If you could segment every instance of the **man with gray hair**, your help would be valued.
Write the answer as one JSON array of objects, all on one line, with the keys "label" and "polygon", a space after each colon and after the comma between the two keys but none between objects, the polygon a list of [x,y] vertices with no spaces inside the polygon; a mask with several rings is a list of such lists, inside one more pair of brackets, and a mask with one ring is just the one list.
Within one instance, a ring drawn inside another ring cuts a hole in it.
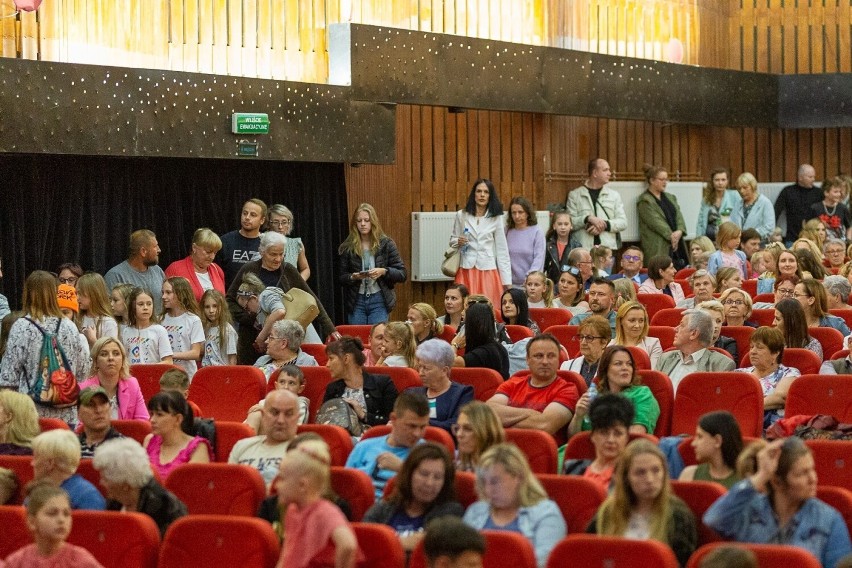
[{"label": "man with gray hair", "polygon": [[839,275],[832,275],[824,278],[823,285],[826,291],[828,306],[828,310],[841,309],[848,309],[852,308],[848,303],[849,296],[852,294],[852,285],[847,278]]},{"label": "man with gray hair", "polygon": [[577,247],[570,251],[568,258],[569,265],[577,268],[580,272],[580,276],[583,282],[584,289],[588,290],[591,283],[591,280],[594,275],[594,271],[592,258],[590,252],[586,248]]},{"label": "man with gray hair", "polygon": [[842,240],[835,238],[830,238],[823,244],[823,251],[826,259],[829,263],[831,269],[838,269],[843,266],[846,260],[846,245]]},{"label": "man with gray hair", "polygon": [[708,372],[733,371],[736,366],[732,358],[708,349],[712,343],[714,331],[714,323],[711,315],[705,311],[697,309],[692,309],[684,312],[681,322],[677,327],[673,344],[676,350],[663,353],[657,362],[656,370],[668,375],[676,392],[678,384],[686,375],[696,372]]},{"label": "man with gray hair", "polygon": [[429,403],[429,420],[430,426],[438,427],[450,432],[457,421],[461,407],[474,399],[474,390],[472,386],[452,382],[450,376],[455,358],[455,351],[448,342],[441,339],[430,339],[420,344],[416,350],[417,369],[424,387],[413,387],[408,390],[425,395]]}]

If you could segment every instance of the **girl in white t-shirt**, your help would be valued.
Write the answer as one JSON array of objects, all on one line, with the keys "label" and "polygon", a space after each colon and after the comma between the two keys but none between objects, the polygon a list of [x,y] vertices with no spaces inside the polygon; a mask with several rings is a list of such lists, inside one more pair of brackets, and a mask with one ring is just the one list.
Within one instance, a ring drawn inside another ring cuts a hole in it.
[{"label": "girl in white t-shirt", "polygon": [[78,317],[78,323],[90,346],[90,348],[98,338],[104,337],[119,338],[118,325],[113,315],[105,282],[101,275],[93,272],[82,274],[77,283],[77,291],[79,308]]},{"label": "girl in white t-shirt", "polygon": [[173,363],[172,350],[167,333],[164,327],[156,323],[152,295],[142,288],[137,287],[132,290],[128,299],[128,324],[121,329],[121,339],[127,352],[130,364]]},{"label": "girl in white t-shirt", "polygon": [[529,307],[544,308],[548,308],[552,307],[553,299],[553,293],[554,283],[541,271],[533,271],[527,275],[524,286],[527,296]]},{"label": "girl in white t-shirt", "polygon": [[162,284],[162,295],[163,311],[161,322],[167,333],[173,353],[174,364],[184,369],[187,373],[191,380],[197,369],[197,361],[201,358],[205,337],[197,303],[189,281],[182,277],[170,277]]},{"label": "girl in white t-shirt", "polygon": [[212,289],[204,292],[201,298],[201,302],[204,316],[203,320],[205,339],[202,362],[202,366],[221,365],[237,365],[236,355],[237,351],[237,334],[231,323],[231,317],[226,302],[225,296],[219,291]]}]

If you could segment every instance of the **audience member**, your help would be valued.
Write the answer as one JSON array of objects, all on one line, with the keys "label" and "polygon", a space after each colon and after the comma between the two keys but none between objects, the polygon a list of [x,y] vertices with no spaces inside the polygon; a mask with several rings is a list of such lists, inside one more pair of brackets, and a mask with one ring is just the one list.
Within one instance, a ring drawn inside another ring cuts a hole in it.
[{"label": "audience member", "polygon": [[275,371],[287,365],[310,366],[318,366],[315,357],[302,350],[301,346],[304,340],[304,329],[300,323],[294,320],[283,319],[275,322],[272,326],[272,330],[266,341],[266,354],[259,357],[254,365],[262,370],[268,380]]},{"label": "audience member", "polygon": [[405,322],[390,322],[385,327],[384,334],[384,344],[382,350],[382,357],[376,362],[376,366],[401,367],[415,368],[415,353],[417,344],[410,325]]},{"label": "audience member", "polygon": [[635,286],[634,282],[626,278],[621,278],[613,281],[615,292],[615,300],[612,308],[617,311],[624,303],[632,301],[637,301],[637,289]]},{"label": "audience member", "polygon": [[427,526],[423,540],[426,559],[429,568],[482,568],[486,542],[482,534],[459,519],[445,516],[431,521]]},{"label": "audience member", "polygon": [[835,271],[842,267],[846,260],[845,244],[843,240],[831,238],[827,240],[823,246],[823,250],[825,258],[830,268]]},{"label": "audience member", "polygon": [[801,439],[794,437],[772,441],[757,453],[757,471],[748,478],[737,483],[711,506],[704,515],[704,523],[725,538],[745,542],[784,544],[801,547],[809,551],[826,567],[835,566],[842,557],[852,552],[848,530],[841,515],[834,509],[816,498],[817,477],[811,452]]},{"label": "audience member", "polygon": [[688,260],[685,244],[682,238],[687,232],[683,216],[676,197],[666,191],[668,180],[668,173],[663,167],[647,165],[645,169],[645,179],[648,189],[638,198],[636,207],[639,224],[639,236],[647,259],[659,256],[668,256],[676,261],[676,269],[685,267]]},{"label": "audience member", "polygon": [[188,394],[190,382],[188,376],[184,370],[179,368],[173,368],[165,371],[159,381],[160,392],[175,392],[181,395],[186,401],[192,411],[195,418],[202,417],[202,412],[196,403],[188,399]]},{"label": "audience member", "polygon": [[695,433],[690,444],[694,451],[697,464],[688,466],[680,473],[679,480],[684,481],[710,481],[718,483],[729,489],[741,478],[736,470],[737,459],[744,446],[738,423],[733,415],[729,411],[721,410],[702,415],[699,419]]},{"label": "audience member", "polygon": [[107,336],[97,340],[92,349],[92,362],[91,369],[95,374],[87,380],[80,383],[80,388],[84,389],[88,387],[101,387],[106,395],[110,417],[123,420],[135,419],[148,420],[149,416],[141,390],[136,378],[130,375],[129,365],[124,347],[117,339]]},{"label": "audience member", "polygon": [[848,299],[852,293],[852,285],[847,278],[839,275],[832,275],[827,277],[823,281],[823,285],[826,293],[827,305],[827,310],[844,309],[848,309],[852,308],[848,303]]},{"label": "audience member", "polygon": [[852,217],[846,204],[842,203],[843,193],[845,185],[843,179],[835,177],[824,181],[821,186],[822,200],[811,204],[809,215],[805,214],[805,218],[816,217],[822,221],[826,229],[827,237],[844,241],[852,239]]},{"label": "audience member", "polygon": [[547,241],[544,267],[543,271],[552,282],[557,282],[561,273],[570,265],[569,256],[573,247],[571,240],[572,225],[570,212],[565,211],[558,211],[553,213],[550,227],[545,236]]},{"label": "audience member", "polygon": [[527,297],[524,291],[518,288],[512,288],[504,292],[501,301],[501,314],[504,323],[508,325],[518,325],[529,328],[535,334],[540,333],[539,326],[534,320],[530,319]]},{"label": "audience member", "polygon": [[569,322],[570,325],[579,325],[587,318],[593,315],[602,317],[608,321],[611,329],[611,339],[615,337],[615,325],[616,313],[613,309],[615,297],[615,288],[613,282],[605,278],[595,278],[590,285],[588,294],[590,311],[586,313],[575,315]]},{"label": "audience member", "polygon": [[233,327],[225,296],[217,290],[206,290],[201,297],[202,320],[205,336],[205,340],[201,365],[207,366],[237,365],[237,332]]},{"label": "audience member", "polygon": [[304,245],[301,238],[289,236],[294,227],[294,216],[291,210],[283,204],[274,204],[269,208],[268,215],[268,229],[274,231],[285,237],[285,245],[284,262],[297,267],[303,279],[307,281],[312,273],[306,257]]},{"label": "audience member", "polygon": [[506,236],[508,252],[511,259],[512,281],[513,286],[522,286],[528,274],[532,271],[542,270],[544,266],[545,252],[545,241],[544,236],[537,226],[536,212],[533,206],[526,198],[519,196],[511,200],[507,219]]},{"label": "audience member", "polygon": [[[303,424],[308,423],[310,402],[308,398],[300,395],[304,390],[306,381],[303,371],[297,366],[292,364],[282,366],[274,384],[274,390],[287,390],[298,397],[298,419],[297,424]],[[266,430],[262,419],[266,398],[249,409],[245,423],[252,427],[258,435],[265,434]]]},{"label": "audience member", "polygon": [[479,463],[480,456],[491,446],[505,442],[505,432],[499,419],[492,408],[488,404],[475,400],[470,402],[461,408],[457,422],[453,425],[452,432],[456,439],[457,451],[457,457],[455,465],[458,471],[475,471]]},{"label": "audience member", "polygon": [[608,345],[636,346],[648,353],[652,368],[654,367],[663,351],[658,338],[648,336],[649,328],[649,319],[646,308],[637,301],[628,301],[618,308],[616,319],[616,338],[610,341]]},{"label": "audience member", "polygon": [[469,506],[463,517],[465,522],[476,529],[504,530],[520,533],[529,540],[533,547],[539,568],[543,568],[550,553],[559,541],[566,536],[566,524],[558,506],[551,500],[532,472],[525,456],[518,447],[512,444],[499,444],[493,446],[482,455],[477,473],[476,487],[479,500]]},{"label": "audience member", "polygon": [[474,399],[474,391],[472,386],[464,385],[451,381],[450,373],[455,357],[455,352],[447,342],[440,339],[430,339],[420,344],[416,352],[417,368],[423,387],[411,387],[410,391],[425,395],[429,403],[429,422],[431,426],[439,427],[450,432],[453,425],[457,422],[460,410],[463,406]]},{"label": "audience member", "polygon": [[[747,171],[737,178],[736,187],[743,200],[732,212],[730,221],[745,230],[753,227],[761,236],[762,240],[767,241],[775,228],[776,216],[773,205],[765,195],[759,193],[756,177]],[[788,225],[792,218],[788,210]]]},{"label": "audience member", "polygon": [[757,327],[758,324],[748,319],[752,313],[752,300],[749,294],[739,288],[728,288],[721,292],[719,302],[724,306],[725,312],[725,325],[730,326],[742,326]]},{"label": "audience member", "polygon": [[787,298],[775,304],[775,310],[773,326],[781,331],[784,337],[784,347],[802,348],[809,349],[818,355],[822,361],[824,357],[821,343],[809,335],[808,328],[803,308],[799,302],[792,298]]},{"label": "audience member", "polygon": [[716,273],[716,293],[721,293],[728,289],[742,289],[742,276],[741,271],[737,268],[726,266],[718,269]]},{"label": "audience member", "polygon": [[686,375],[695,372],[705,372],[734,371],[735,363],[731,358],[708,349],[712,342],[713,332],[713,318],[705,311],[692,309],[685,312],[675,331],[675,337],[673,343],[675,350],[664,352],[660,358],[656,369],[670,377],[675,393],[680,382]]},{"label": "audience member", "polygon": [[668,468],[665,456],[655,444],[645,439],[637,439],[628,444],[617,466],[614,478],[614,489],[600,507],[588,530],[598,534],[624,537],[643,540],[650,539],[664,543],[672,549],[680,564],[684,566],[698,544],[696,521],[688,506],[672,492],[668,472]]},{"label": "audience member", "polygon": [[762,243],[762,239],[758,231],[753,228],[749,228],[742,231],[740,235],[740,241],[739,248],[745,255],[747,260],[751,261],[753,254],[759,251]]},{"label": "audience member", "polygon": [[627,229],[628,223],[620,193],[606,185],[610,180],[612,173],[609,163],[601,158],[593,158],[588,165],[588,177],[583,185],[572,190],[568,193],[566,205],[574,228],[571,239],[582,247],[589,249],[598,245],[606,246],[614,250],[619,248],[621,238],[620,233]]},{"label": "audience member", "polygon": [[165,270],[165,278],[182,277],[189,282],[194,296],[197,302],[202,302],[202,296],[206,290],[216,290],[224,295],[226,289],[224,272],[222,268],[214,262],[216,255],[222,248],[222,241],[216,233],[207,228],[199,228],[194,232],[192,240],[190,254],[183,259],[172,262]]},{"label": "audience member", "polygon": [[392,478],[400,471],[403,462],[416,444],[420,443],[429,423],[429,407],[427,399],[421,394],[404,392],[397,397],[390,418],[391,432],[384,436],[365,439],[359,442],[347,458],[346,466],[364,471],[371,478],[378,500],[382,494],[387,481]]},{"label": "audience member", "polygon": [[[66,284],[59,284],[57,288],[57,302],[63,317],[73,322],[75,326],[79,328],[79,306],[77,298],[77,292],[75,288]],[[84,373],[89,374],[88,363],[90,353],[88,339],[78,328],[77,338],[78,342],[77,349],[82,353],[87,364]]]},{"label": "audience member", "polygon": [[560,369],[579,373],[584,379],[587,385],[591,384],[592,380],[596,376],[599,362],[605,348],[611,340],[608,334],[609,324],[603,317],[593,316],[583,321],[578,327],[576,339],[579,343],[580,356],[561,363]]},{"label": "audience member", "polygon": [[430,304],[423,302],[418,302],[410,305],[407,314],[407,322],[411,327],[417,346],[428,340],[442,336],[444,325],[439,319],[435,310]]},{"label": "audience member", "polygon": [[845,338],[852,332],[843,319],[828,313],[828,303],[825,289],[822,283],[812,278],[805,278],[795,286],[794,295],[803,308],[808,327],[828,327],[838,330]]},{"label": "audience member", "polygon": [[78,438],[70,430],[56,429],[44,432],[35,437],[32,444],[33,454],[32,466],[34,481],[47,481],[60,487],[68,493],[72,509],[82,509],[103,510],[105,506],[104,498],[94,485],[76,473],[81,457],[81,448]]},{"label": "audience member", "polygon": [[794,298],[795,294],[795,287],[800,281],[799,277],[794,274],[790,274],[780,276],[776,278],[773,286],[774,290],[774,302],[755,302],[752,309],[771,309],[784,298]]},{"label": "audience member", "polygon": [[87,341],[89,346],[93,345],[98,338],[107,337],[119,338],[118,325],[112,314],[105,282],[101,275],[90,271],[79,278],[77,286],[78,308],[78,324]]},{"label": "audience member", "polygon": [[[578,268],[580,278],[583,284],[583,289],[588,290],[592,279],[595,275],[592,258],[590,253],[587,249],[580,247],[576,247],[570,251],[568,258],[570,267]],[[565,272],[564,266],[561,272]]]},{"label": "audience member", "polygon": [[445,293],[444,300],[445,315],[440,318],[443,324],[452,326],[459,334],[464,324],[464,313],[466,308],[465,301],[469,294],[467,287],[463,284],[454,283],[449,285]]},{"label": "audience member", "polygon": [[752,551],[746,548],[734,545],[724,545],[715,548],[704,556],[697,568],[759,568],[757,557]]},{"label": "audience member", "polygon": [[797,258],[797,260],[802,272],[805,277],[820,280],[824,279],[826,275],[826,270],[822,263],[822,253],[817,257],[811,248],[812,246],[816,251],[816,246],[813,242],[803,239],[799,239],[803,243],[807,243],[807,247],[794,245],[793,252]]},{"label": "audience member", "polygon": [[608,247],[600,245],[591,249],[591,253],[595,275],[601,277],[608,277],[613,272],[614,260],[613,251]]},{"label": "audience member", "polygon": [[197,360],[201,358],[203,346],[206,339],[198,305],[189,282],[185,277],[171,277],[164,282],[162,288],[163,312],[161,316],[161,324],[166,330],[172,347],[174,364],[184,369],[189,376],[191,381],[197,369]]},{"label": "audience member", "polygon": [[154,303],[152,294],[141,288],[135,288],[131,291],[128,301],[128,325],[121,328],[121,336],[130,364],[173,363],[173,353],[167,332],[164,327],[158,324],[158,320],[154,312]]},{"label": "audience member", "polygon": [[[689,251],[689,260],[690,264],[693,268],[700,269],[696,264],[698,259],[701,255],[705,255],[708,263],[709,263],[709,256],[716,252],[716,248],[712,240],[704,236],[698,236],[690,242]],[[706,269],[707,265],[700,268]]]},{"label": "audience member", "polygon": [[186,462],[205,463],[213,461],[212,449],[207,439],[200,436],[193,436],[193,414],[185,398],[176,392],[160,392],[152,397],[148,402],[152,432],[146,436],[143,445],[147,451],[152,467],[163,480],[175,469]]},{"label": "audience member", "polygon": [[623,278],[628,279],[640,286],[648,277],[647,273],[641,273],[644,259],[644,254],[641,248],[636,245],[630,245],[625,248],[622,253],[620,266],[621,272],[610,276],[610,280],[617,280]]},{"label": "audience member", "polygon": [[664,294],[670,296],[676,304],[684,299],[685,295],[680,284],[675,281],[675,275],[677,271],[670,256],[656,256],[651,258],[648,264],[648,273],[649,277],[639,288],[638,292],[642,294]]},{"label": "audience member", "polygon": [[162,539],[171,523],[188,513],[186,506],[180,499],[161,485],[155,478],[145,450],[134,439],[124,438],[109,441],[98,447],[94,456],[93,465],[100,475],[101,483],[107,491],[106,510],[142,513],[152,518],[157,525]]},{"label": "audience member", "polygon": [[751,363],[750,367],[737,369],[737,371],[751,373],[759,379],[764,394],[764,430],[770,426],[779,419],[784,417],[784,409],[787,394],[792,383],[801,374],[799,370],[782,364],[784,348],[784,337],[780,329],[769,327],[760,327],[751,335],[749,356]]},{"label": "audience member", "polygon": [[278,472],[279,466],[289,443],[296,435],[299,416],[299,401],[297,396],[288,390],[281,389],[271,391],[264,400],[261,419],[263,434],[240,440],[234,445],[227,462],[253,467],[258,470],[268,486],[272,484]]},{"label": "audience member", "polygon": [[384,331],[387,323],[378,323],[371,326],[369,337],[369,345],[362,351],[366,358],[365,365],[368,366],[375,366],[382,356],[382,351],[384,347]]},{"label": "audience member", "polygon": [[709,182],[705,184],[702,193],[701,205],[699,211],[695,236],[705,236],[712,241],[716,240],[717,232],[719,225],[729,220],[731,214],[735,207],[742,201],[736,190],[729,189],[729,173],[727,169],[722,167],[711,169]]},{"label": "audience member", "polygon": [[32,440],[40,433],[39,418],[35,404],[30,397],[24,394],[10,390],[0,390],[0,455],[32,455]]},{"label": "audience member", "polygon": [[[598,392],[620,394],[629,399],[634,408],[634,418],[628,427],[629,433],[644,434],[653,434],[660,412],[660,407],[649,387],[641,385],[641,379],[636,372],[635,365],[631,352],[624,346],[610,346],[603,352],[596,379]],[[576,405],[576,411],[569,425],[569,434],[573,435],[582,430],[591,430],[591,423],[588,415],[590,406],[594,399],[587,390],[580,398]]]},{"label": "audience member", "polygon": [[714,276],[720,267],[726,266],[737,269],[742,279],[746,279],[748,275],[746,254],[738,248],[740,244],[742,231],[738,225],[729,221],[720,224],[716,243],[719,249],[711,254],[708,265],[708,272]]},{"label": "audience member", "polygon": [[240,222],[240,229],[229,232],[220,237],[221,247],[215,257],[215,263],[224,271],[225,285],[228,291],[235,280],[239,281],[237,274],[246,263],[256,261],[260,258],[259,248],[260,244],[260,230],[266,221],[267,211],[267,206],[261,199],[253,198],[244,203],[241,211]]},{"label": "audience member", "polygon": [[739,353],[736,339],[721,335],[724,319],[724,306],[718,301],[714,299],[712,300],[703,302],[697,305],[696,308],[708,312],[713,319],[714,327],[712,346],[725,350],[729,353],[736,364],[740,361],[741,357]]},{"label": "audience member", "polygon": [[783,248],[779,245],[771,248],[767,247],[772,253],[772,269],[759,277],[757,287],[757,293],[771,293],[773,289],[775,279],[782,275],[795,275],[801,280],[803,277],[796,255],[792,252]]},{"label": "audience member", "polygon": [[397,534],[405,551],[410,553],[424,537],[424,529],[431,520],[446,516],[454,516],[460,518],[464,512],[464,508],[456,499],[454,483],[454,467],[450,456],[443,446],[431,443],[424,443],[415,447],[405,459],[400,470],[390,495],[375,503],[364,515],[363,522],[384,524],[390,526]]},{"label": "audience member", "polygon": [[[165,272],[158,266],[160,250],[156,236],[151,230],[141,229],[132,233],[129,238],[129,255],[128,259],[108,270],[104,277],[107,288],[111,290],[119,283],[128,283],[140,288],[150,291],[160,291],[165,280]],[[152,299],[154,307],[154,313],[160,313],[162,309],[161,298],[156,294]]]},{"label": "audience member", "polygon": [[[480,303],[471,303],[466,311],[465,322],[465,333],[461,341],[464,345],[464,355],[455,357],[453,366],[460,367],[483,367],[497,370],[505,380],[509,377],[509,358],[505,347],[497,341],[495,334],[496,329],[493,310],[489,305]],[[461,344],[458,337],[453,341],[457,345]]]},{"label": "audience member", "polygon": [[565,270],[561,272],[556,283],[557,297],[552,300],[552,308],[559,308],[569,310],[574,317],[589,312],[589,304],[585,301],[584,280],[581,274],[580,269],[575,266],[564,266]]},{"label": "audience member", "polygon": [[109,395],[103,387],[97,386],[89,386],[82,389],[78,401],[78,415],[82,428],[78,435],[82,458],[92,459],[97,448],[106,441],[124,436],[112,427],[110,412],[111,408]]},{"label": "audience member", "polygon": [[696,270],[689,278],[689,282],[694,295],[676,302],[676,307],[689,309],[694,308],[697,304],[715,299],[713,295],[715,290],[716,282],[715,277],[706,270]]}]

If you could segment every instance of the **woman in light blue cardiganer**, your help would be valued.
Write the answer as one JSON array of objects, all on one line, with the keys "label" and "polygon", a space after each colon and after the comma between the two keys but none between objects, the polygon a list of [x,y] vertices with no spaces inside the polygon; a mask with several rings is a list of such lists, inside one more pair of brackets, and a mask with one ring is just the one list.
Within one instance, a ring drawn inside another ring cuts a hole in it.
[{"label": "woman in light blue cardiganer", "polygon": [[710,176],[710,181],[704,187],[696,228],[695,236],[706,236],[712,241],[716,241],[717,227],[729,219],[734,209],[741,205],[742,199],[737,191],[728,188],[729,178],[728,169],[719,167],[712,170]]}]

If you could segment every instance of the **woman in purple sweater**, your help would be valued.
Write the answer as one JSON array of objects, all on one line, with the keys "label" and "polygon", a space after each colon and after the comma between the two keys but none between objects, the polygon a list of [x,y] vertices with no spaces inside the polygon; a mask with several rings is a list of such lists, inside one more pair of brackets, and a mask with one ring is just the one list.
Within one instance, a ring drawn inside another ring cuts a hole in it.
[{"label": "woman in purple sweater", "polygon": [[527,275],[532,271],[543,270],[545,255],[545,243],[544,236],[537,226],[537,220],[532,204],[523,197],[514,197],[510,204],[510,214],[507,220],[506,236],[511,260],[512,274],[512,284],[519,287],[523,286]]}]

